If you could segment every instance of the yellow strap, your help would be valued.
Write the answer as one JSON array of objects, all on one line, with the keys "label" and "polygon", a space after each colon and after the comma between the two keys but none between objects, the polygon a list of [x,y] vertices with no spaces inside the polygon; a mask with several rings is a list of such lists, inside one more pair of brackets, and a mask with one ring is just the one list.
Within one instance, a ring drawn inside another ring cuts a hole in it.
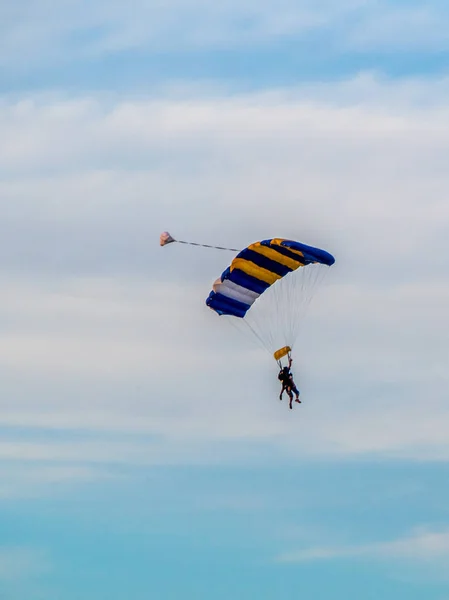
[{"label": "yellow strap", "polygon": [[274,354],[274,356],[275,360],[279,360],[285,356],[290,352],[291,352],[291,348],[288,346],[286,346],[282,348],[277,350]]}]

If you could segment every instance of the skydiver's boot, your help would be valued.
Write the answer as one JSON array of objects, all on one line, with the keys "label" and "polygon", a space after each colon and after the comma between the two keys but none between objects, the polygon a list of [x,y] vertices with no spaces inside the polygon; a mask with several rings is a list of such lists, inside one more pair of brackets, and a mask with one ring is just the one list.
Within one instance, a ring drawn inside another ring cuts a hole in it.
[{"label": "skydiver's boot", "polygon": [[292,407],[293,395],[290,396],[289,408],[292,409]]},{"label": "skydiver's boot", "polygon": [[294,402],[301,403],[301,399],[300,401],[299,396],[297,396],[295,400],[296,401]]}]

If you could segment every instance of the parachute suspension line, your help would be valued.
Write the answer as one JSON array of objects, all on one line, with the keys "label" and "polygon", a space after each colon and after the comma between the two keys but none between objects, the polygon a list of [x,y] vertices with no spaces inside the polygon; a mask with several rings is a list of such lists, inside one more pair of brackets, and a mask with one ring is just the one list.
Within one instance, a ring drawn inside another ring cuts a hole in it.
[{"label": "parachute suspension line", "polygon": [[303,319],[318,285],[328,271],[328,267],[321,264],[313,264],[288,274],[269,288],[255,303],[253,307],[243,320],[252,333],[262,342],[263,347],[271,353],[287,343],[289,347],[293,348],[302,326]]},{"label": "parachute suspension line", "polygon": [[[289,288],[290,296],[290,301],[296,310],[287,313],[287,317],[290,316],[290,321],[287,325],[288,329],[291,333],[292,337],[292,344],[298,338],[304,317],[307,311],[318,286],[324,278],[328,271],[328,267],[320,264],[313,264],[304,268],[300,275],[294,279],[295,285]],[[301,298],[301,303],[297,300]]]},{"label": "parachute suspension line", "polygon": [[266,344],[263,339],[261,335],[257,332],[255,328],[251,326],[250,322],[243,320],[245,321],[243,321],[246,325],[252,332],[260,342],[265,349],[269,352],[270,352],[270,348],[269,344]]},{"label": "parachute suspension line", "polygon": [[269,346],[266,344],[261,336],[246,320],[242,319],[235,320],[232,318],[225,319],[239,332],[239,335],[242,335],[243,333],[241,325],[245,328],[249,328],[251,332],[252,332],[256,339],[250,337],[250,339],[256,343],[261,348],[270,352]]},{"label": "parachute suspension line", "polygon": [[[304,268],[304,277],[296,278],[296,286],[292,293],[292,301],[296,307],[295,313],[290,313],[293,320],[290,325],[290,331],[292,332],[293,342],[298,338],[304,317],[309,308],[312,299],[317,289],[329,271],[329,266],[318,264],[312,264]],[[302,298],[303,302],[298,302],[298,298]]]}]

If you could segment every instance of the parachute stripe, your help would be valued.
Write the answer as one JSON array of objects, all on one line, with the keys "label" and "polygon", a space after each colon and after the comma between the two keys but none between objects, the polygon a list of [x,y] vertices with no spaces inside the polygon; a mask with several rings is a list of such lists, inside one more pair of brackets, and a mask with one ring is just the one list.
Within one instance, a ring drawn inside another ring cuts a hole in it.
[{"label": "parachute stripe", "polygon": [[259,267],[278,275],[282,277],[293,270],[299,266],[298,262],[293,268],[292,268],[265,256],[262,254],[255,251],[250,247],[239,253],[239,257],[249,261],[253,263]]},{"label": "parachute stripe", "polygon": [[[282,238],[273,238],[269,240],[265,240],[269,245],[274,246],[284,246],[284,242],[289,241]],[[293,242],[293,246],[290,250],[296,255],[301,255],[302,253],[302,247],[301,249],[302,244],[298,242]]]},{"label": "parachute stripe", "polygon": [[211,292],[206,302],[207,305],[218,313],[221,314],[229,315],[243,318],[250,307],[249,305],[215,292]]},{"label": "parachute stripe", "polygon": [[271,285],[267,283],[256,278],[252,276],[237,268],[232,271],[224,272],[227,274],[222,276],[223,281],[226,279],[228,279],[239,285],[259,294],[261,294]]},{"label": "parachute stripe", "polygon": [[214,285],[213,290],[214,291],[221,294],[225,296],[239,301],[251,306],[254,302],[260,295],[249,291],[241,286],[237,286],[232,282],[226,279],[224,282],[217,285]]},{"label": "parachute stripe", "polygon": [[265,282],[271,285],[276,281],[282,276],[272,272],[267,269],[260,267],[254,263],[243,258],[236,257],[232,262],[231,267],[231,272],[236,268],[244,272],[258,280]]},{"label": "parachute stripe", "polygon": [[[283,246],[279,245],[271,245],[268,243],[260,242],[261,246],[264,246],[271,249],[277,253],[282,256],[288,257],[296,261],[301,257],[301,265],[303,265],[304,261],[302,252],[294,251]],[[270,240],[266,241],[270,243]]]},{"label": "parachute stripe", "polygon": [[220,293],[228,297],[238,300],[247,304],[252,305],[255,300],[260,296],[260,294],[249,290],[248,289],[238,285],[228,279],[223,280],[225,281],[218,280],[213,286],[213,291]]},{"label": "parachute stripe", "polygon": [[281,249],[285,251],[280,253],[279,248],[264,246],[259,242],[249,246],[249,249],[268,258],[272,260],[288,267],[292,270],[294,270],[304,264],[300,261],[299,261],[297,256],[293,255],[290,251],[286,249]]}]

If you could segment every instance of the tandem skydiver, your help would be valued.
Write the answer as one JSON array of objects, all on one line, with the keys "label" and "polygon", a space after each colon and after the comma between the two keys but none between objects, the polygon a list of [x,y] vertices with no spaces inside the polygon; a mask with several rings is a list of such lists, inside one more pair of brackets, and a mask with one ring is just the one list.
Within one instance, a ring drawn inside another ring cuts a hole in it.
[{"label": "tandem skydiver", "polygon": [[278,400],[282,400],[283,392],[286,391],[290,399],[289,408],[292,409],[293,393],[296,395],[295,402],[300,403],[299,397],[300,393],[295,384],[293,379],[293,375],[291,371],[292,358],[289,356],[289,362],[288,366],[284,366],[280,371],[278,377],[282,384],[281,392]]}]

